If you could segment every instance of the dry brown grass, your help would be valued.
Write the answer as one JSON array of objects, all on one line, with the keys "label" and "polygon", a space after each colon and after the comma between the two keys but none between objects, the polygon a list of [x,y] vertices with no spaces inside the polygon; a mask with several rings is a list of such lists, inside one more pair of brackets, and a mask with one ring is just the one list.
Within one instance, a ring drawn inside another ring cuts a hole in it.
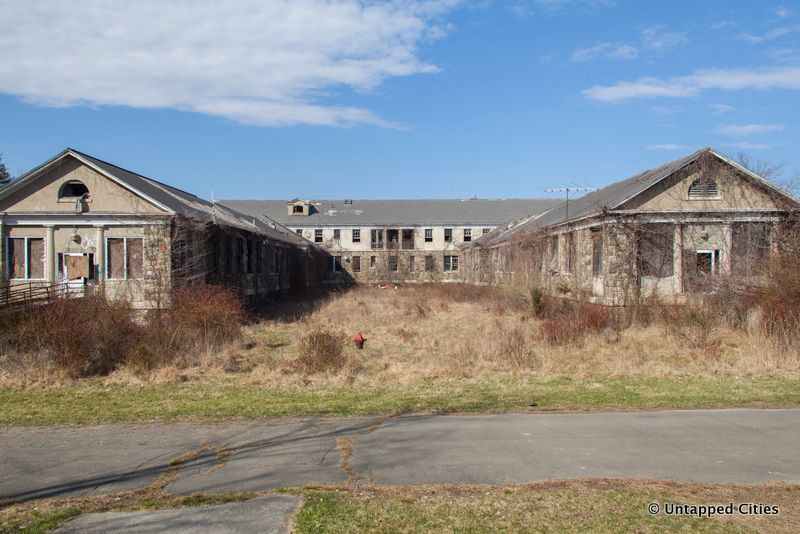
[{"label": "dry brown grass", "polygon": [[[687,311],[660,314],[646,325],[633,324],[615,312],[572,304],[564,311],[551,302],[537,312],[529,298],[496,289],[465,286],[417,286],[386,289],[360,287],[333,295],[291,318],[264,320],[245,326],[242,337],[185,364],[162,366],[144,373],[124,366],[103,380],[113,383],[169,382],[192,380],[236,379],[243,384],[258,384],[273,387],[338,386],[349,384],[373,386],[528,377],[570,377],[583,380],[624,377],[649,378],[713,377],[718,375],[800,378],[800,356],[796,345],[786,346],[759,330],[733,329],[717,319]],[[564,341],[554,343],[543,334],[543,325],[555,318],[563,322]],[[6,361],[0,383],[18,380],[24,364],[12,369]],[[355,350],[351,338],[360,331],[368,338],[364,350]],[[315,332],[326,332],[326,345],[309,341]],[[326,352],[333,345],[338,351]]]}]

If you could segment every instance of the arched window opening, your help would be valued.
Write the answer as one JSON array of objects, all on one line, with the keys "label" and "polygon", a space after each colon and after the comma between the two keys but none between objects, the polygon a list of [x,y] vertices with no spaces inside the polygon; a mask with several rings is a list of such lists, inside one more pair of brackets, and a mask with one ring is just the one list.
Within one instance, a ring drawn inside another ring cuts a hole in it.
[{"label": "arched window opening", "polygon": [[79,181],[74,180],[63,183],[59,191],[59,199],[75,200],[89,194],[89,191],[85,184]]},{"label": "arched window opening", "polygon": [[688,192],[688,196],[689,200],[698,200],[719,199],[720,197],[718,188],[716,182],[710,179],[702,178],[693,182],[690,186]]}]

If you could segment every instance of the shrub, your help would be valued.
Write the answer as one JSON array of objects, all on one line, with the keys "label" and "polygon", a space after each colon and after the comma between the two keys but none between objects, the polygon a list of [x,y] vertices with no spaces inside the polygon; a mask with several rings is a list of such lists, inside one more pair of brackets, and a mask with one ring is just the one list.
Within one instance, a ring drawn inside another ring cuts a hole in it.
[{"label": "shrub", "polygon": [[561,316],[543,320],[540,326],[540,333],[545,342],[551,345],[558,346],[567,345],[577,341],[582,337],[583,333],[575,323],[567,316]]},{"label": "shrub", "polygon": [[141,327],[135,322],[129,306],[123,302],[111,302],[100,296],[87,296],[80,299],[58,298],[48,304],[30,308],[21,314],[20,321],[8,338],[15,350],[42,354],[70,377],[77,377],[108,373],[125,360],[132,349],[139,345],[143,333]]},{"label": "shrub", "polygon": [[500,337],[498,341],[499,347],[499,352],[502,358],[514,368],[523,369],[538,367],[539,363],[538,359],[534,353],[528,347],[524,330],[519,326],[515,326],[509,330],[500,332]]},{"label": "shrub", "polygon": [[344,352],[344,344],[347,337],[343,332],[336,332],[322,329],[318,329],[310,332],[300,340],[299,349],[299,356],[297,360],[298,367],[306,374],[313,374],[325,372],[342,370],[350,364],[350,357]]}]

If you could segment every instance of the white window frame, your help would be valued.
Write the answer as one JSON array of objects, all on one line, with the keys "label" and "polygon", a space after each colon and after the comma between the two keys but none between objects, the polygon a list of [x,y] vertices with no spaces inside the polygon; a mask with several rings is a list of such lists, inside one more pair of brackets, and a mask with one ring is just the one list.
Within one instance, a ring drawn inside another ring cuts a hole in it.
[{"label": "white window frame", "polygon": [[433,242],[433,229],[431,228],[428,228],[424,229],[424,242],[428,243],[429,242]]},{"label": "white window frame", "polygon": [[[110,236],[105,237],[105,247],[103,260],[105,263],[105,279],[117,281],[124,280],[139,280],[144,279],[144,265],[143,266],[143,275],[141,279],[133,278],[129,277],[128,260],[128,240],[133,239],[138,239],[142,241],[142,254],[144,254],[144,250],[145,242],[143,237],[125,236],[120,237]],[[124,278],[110,278],[110,264],[108,252],[108,243],[109,239],[123,239],[123,264]],[[144,256],[142,260],[144,264]]]},{"label": "white window frame", "polygon": [[[17,281],[21,280],[36,281],[46,280],[47,272],[46,261],[47,263],[47,239],[40,236],[8,236],[6,242],[6,265],[6,273],[9,281]],[[10,278],[10,268],[11,264],[10,249],[11,251],[10,242],[11,239],[24,239],[24,245],[25,265],[24,269],[25,273],[25,278]],[[29,239],[40,239],[43,241],[45,258],[43,260],[44,265],[43,271],[44,277],[40,278],[30,278]]]},{"label": "white window frame", "polygon": [[315,229],[314,230],[314,242],[317,243],[322,243],[324,240],[323,229],[317,228]]},{"label": "white window frame", "polygon": [[[444,231],[444,240],[446,243],[450,243],[454,242],[453,229],[451,228],[445,228]],[[449,239],[448,236],[448,232],[449,234]]]},{"label": "white window frame", "polygon": [[361,241],[361,230],[359,229],[352,229],[351,239],[353,243],[360,243]]},{"label": "white window frame", "polygon": [[463,229],[463,241],[466,242],[471,242],[472,235],[472,231],[471,228],[467,228]]},{"label": "white window frame", "polygon": [[711,258],[711,275],[718,275],[720,272],[720,266],[723,260],[722,257],[722,253],[721,249],[699,249],[695,251],[696,255],[699,254],[710,254]]},{"label": "white window frame", "polygon": [[459,268],[459,256],[455,255],[443,255],[443,272],[458,272]]}]

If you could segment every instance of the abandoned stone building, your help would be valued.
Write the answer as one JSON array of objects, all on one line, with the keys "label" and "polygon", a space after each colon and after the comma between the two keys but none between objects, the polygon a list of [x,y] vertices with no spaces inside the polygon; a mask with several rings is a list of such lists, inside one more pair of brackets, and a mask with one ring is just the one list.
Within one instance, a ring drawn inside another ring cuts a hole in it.
[{"label": "abandoned stone building", "polygon": [[460,245],[473,241],[508,220],[545,211],[559,203],[554,199],[520,199],[498,200],[475,199],[459,200],[314,200],[295,199],[290,201],[268,200],[224,200],[220,203],[253,217],[277,221],[308,241],[323,247],[330,253],[327,280],[365,282],[459,282],[462,278]]},{"label": "abandoned stone building", "polygon": [[319,283],[326,264],[326,253],[269,219],[248,217],[230,208],[217,205],[180,190],[71,149],[67,149],[24,175],[0,192],[0,271],[3,275],[2,291],[7,296],[17,291],[51,290],[73,295],[101,291],[110,297],[127,299],[137,308],[162,306],[171,288],[184,283],[205,282],[236,287],[247,300],[261,300],[279,292]]},{"label": "abandoned stone building", "polygon": [[767,260],[780,244],[781,230],[800,205],[794,197],[712,149],[707,148],[557,206],[545,212],[511,222],[468,244],[463,250],[464,280],[471,283],[539,288],[550,294],[610,305],[623,305],[635,299],[655,297],[663,301],[678,303],[686,301],[689,295],[711,289],[723,278],[756,277],[766,265]]}]

